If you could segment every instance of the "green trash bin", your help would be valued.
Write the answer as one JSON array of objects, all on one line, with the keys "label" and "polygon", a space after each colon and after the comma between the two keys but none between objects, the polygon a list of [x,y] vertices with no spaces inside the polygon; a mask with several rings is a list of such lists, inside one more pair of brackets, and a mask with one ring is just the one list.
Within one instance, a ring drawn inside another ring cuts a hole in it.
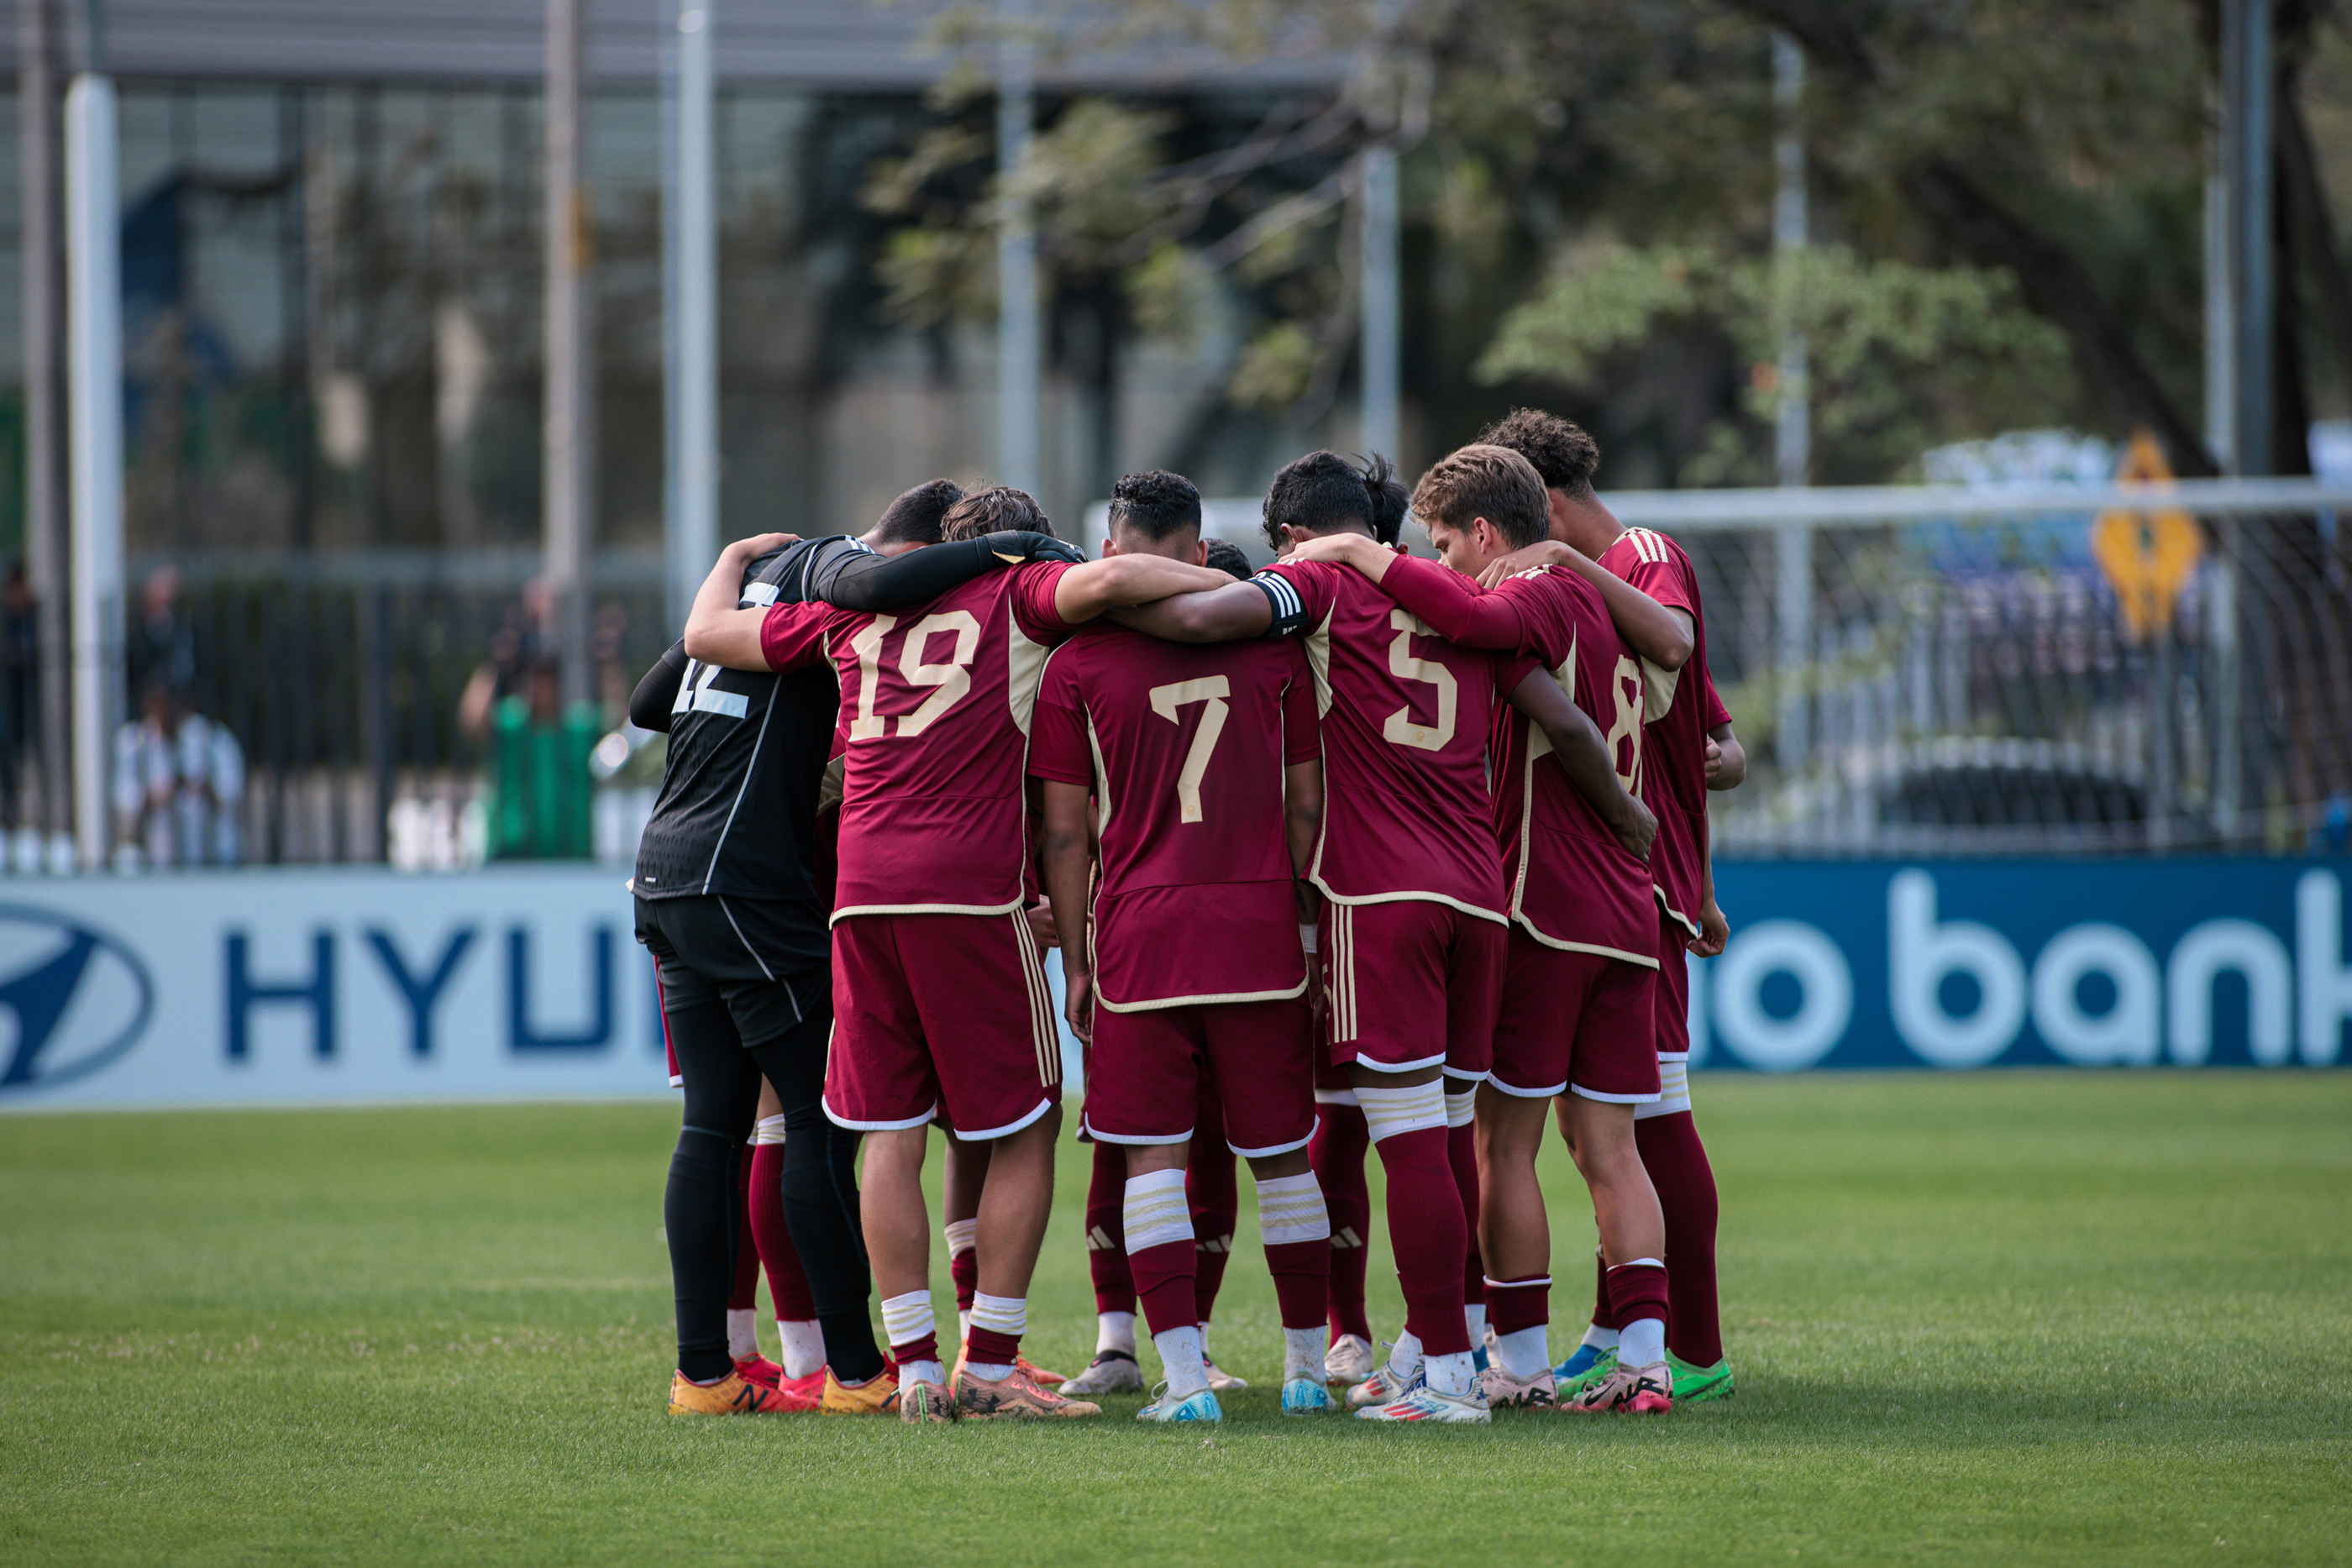
[{"label": "green trash bin", "polygon": [[487,854],[490,860],[586,860],[593,854],[592,752],[604,729],[600,712],[593,703],[573,704],[556,725],[533,724],[528,699],[517,695],[501,700],[494,709],[490,733],[490,770]]}]

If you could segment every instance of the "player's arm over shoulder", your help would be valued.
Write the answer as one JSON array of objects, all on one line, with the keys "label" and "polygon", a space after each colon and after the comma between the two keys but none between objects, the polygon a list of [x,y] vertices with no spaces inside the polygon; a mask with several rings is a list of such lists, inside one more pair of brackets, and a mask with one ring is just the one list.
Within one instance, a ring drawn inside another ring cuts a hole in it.
[{"label": "player's arm over shoulder", "polygon": [[1060,574],[1055,585],[1054,611],[1065,623],[1076,624],[1096,619],[1113,608],[1144,605],[1171,596],[1231,586],[1231,580],[1223,571],[1148,555],[1120,555],[1071,566]]},{"label": "player's arm over shoulder", "polygon": [[1121,624],[1170,642],[1214,643],[1265,635],[1275,620],[1268,592],[1260,586],[1261,577],[1238,583],[1218,572],[1221,582],[1203,591],[1180,592],[1143,606],[1114,610],[1111,618]]}]

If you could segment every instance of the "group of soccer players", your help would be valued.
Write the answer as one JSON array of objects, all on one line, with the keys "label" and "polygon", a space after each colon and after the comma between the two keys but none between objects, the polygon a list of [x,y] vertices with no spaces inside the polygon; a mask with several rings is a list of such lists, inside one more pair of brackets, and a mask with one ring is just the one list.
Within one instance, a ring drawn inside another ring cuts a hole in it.
[{"label": "group of soccer players", "polygon": [[[1384,463],[1301,456],[1275,477],[1263,507],[1276,560],[1213,565],[1197,490],[1161,472],[1119,482],[1103,559],[1076,559],[1033,501],[1005,486],[963,494],[936,480],[898,501],[865,540],[738,542],[703,584],[681,643],[641,687],[632,715],[672,732],[670,762],[636,874],[640,936],[656,956],[677,1069],[688,1093],[668,1204],[681,1357],[671,1407],[709,1412],[816,1408],[909,1420],[1095,1416],[1083,1396],[1141,1386],[1133,1321],[1139,1307],[1167,1380],[1139,1417],[1216,1422],[1223,1375],[1202,1340],[1237,1208],[1234,1157],[1248,1164],[1283,1325],[1285,1414],[1484,1422],[1496,1406],[1647,1414],[1731,1392],[1715,1319],[1715,1190],[1689,1113],[1684,954],[1719,952],[1727,932],[1711,891],[1706,792],[1738,783],[1745,759],[1706,675],[1697,584],[1671,539],[1622,528],[1593,496],[1594,443],[1574,424],[1522,409],[1418,481],[1409,511],[1435,547],[1437,562],[1394,549],[1409,499]],[[1069,1023],[1087,1047],[1083,1134],[1095,1145],[1087,1228],[1102,1334],[1093,1364],[1069,1380],[1042,1373],[1020,1354],[1062,1123],[1058,1034],[1043,949],[1058,941]],[[796,1249],[812,1322],[783,1370],[727,1341],[723,1301],[741,1255],[743,1144],[765,1079],[784,1132],[781,1234],[761,1252]],[[1600,1228],[1599,1301],[1575,1355],[1549,1362],[1549,1228],[1534,1162],[1555,1109]],[[1364,1312],[1365,1151],[1378,1154],[1407,1322],[1377,1361]],[[961,1353],[951,1375],[933,1320],[923,1171],[931,1124],[949,1131],[948,1232]],[[886,1359],[870,1336],[866,1279],[880,1294]]]}]

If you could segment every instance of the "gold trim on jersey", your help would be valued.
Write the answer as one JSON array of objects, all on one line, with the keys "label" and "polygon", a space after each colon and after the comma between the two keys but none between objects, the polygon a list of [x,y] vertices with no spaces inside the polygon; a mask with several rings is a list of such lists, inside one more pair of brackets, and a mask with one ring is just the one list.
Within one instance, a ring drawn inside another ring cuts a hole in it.
[{"label": "gold trim on jersey", "polygon": [[1221,1005],[1297,998],[1305,993],[1307,982],[1304,976],[1297,984],[1286,989],[1240,993],[1223,993],[1186,996],[1139,1002],[1116,1003],[1101,993],[1098,986],[1096,999],[1100,1006],[1112,1012],[1127,1014],[1198,1005]]},{"label": "gold trim on jersey", "polygon": [[1026,907],[1024,899],[1017,895],[1011,903],[984,906],[947,904],[924,904],[843,906],[833,911],[828,925],[837,925],[843,918],[855,915],[926,914],[942,914],[986,916],[1022,911]]},{"label": "gold trim on jersey", "polygon": [[1588,953],[1655,969],[1661,966],[1656,956],[1645,955],[1601,945],[1560,940],[1549,936],[1537,927],[1530,918],[1522,914],[1516,914],[1516,925],[1539,944],[1556,950]]},{"label": "gold trim on jersey", "polygon": [[1467,915],[1507,926],[1510,920],[1506,914],[1468,904],[1448,895],[1425,891],[1409,890],[1366,895],[1344,895],[1331,889],[1322,879],[1318,867],[1308,877],[1328,900],[1336,904],[1358,906],[1412,901],[1429,902],[1443,904]]},{"label": "gold trim on jersey", "polygon": [[1655,900],[1662,913],[1685,928],[1695,936],[1704,936],[1700,926],[1696,919],[1673,907],[1664,888],[1654,883],[1653,890]]}]

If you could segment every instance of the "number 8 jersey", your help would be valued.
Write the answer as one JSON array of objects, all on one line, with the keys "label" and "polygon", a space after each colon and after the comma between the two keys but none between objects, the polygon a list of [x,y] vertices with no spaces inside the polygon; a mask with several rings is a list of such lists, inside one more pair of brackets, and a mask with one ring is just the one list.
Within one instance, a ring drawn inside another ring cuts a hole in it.
[{"label": "number 8 jersey", "polygon": [[1193,645],[1170,643],[1113,625],[1087,628],[1050,658],[1040,696],[1028,771],[1043,779],[1092,787],[1103,876],[1093,903],[1099,998],[1114,1012],[1298,997],[1306,981],[1286,829],[1284,767],[1319,756],[1318,727],[1310,676],[1296,646],[1258,643]]},{"label": "number 8 jersey", "polygon": [[1276,563],[1251,579],[1273,602],[1272,634],[1299,634],[1317,682],[1324,743],[1326,806],[1311,877],[1326,895],[1343,905],[1424,899],[1506,924],[1504,883],[1492,824],[1486,750],[1499,660],[1459,646],[1435,634],[1352,568],[1320,562]]},{"label": "number 8 jersey", "polygon": [[1000,914],[1022,907],[1026,842],[1024,760],[1038,685],[1048,653],[1072,630],[1055,611],[1055,588],[1067,562],[1037,562],[986,574],[922,606],[893,615],[845,611],[821,603],[778,604],[761,625],[761,648],[772,668],[782,672],[830,660],[841,685],[840,730],[846,745],[834,918],[877,913]]}]

